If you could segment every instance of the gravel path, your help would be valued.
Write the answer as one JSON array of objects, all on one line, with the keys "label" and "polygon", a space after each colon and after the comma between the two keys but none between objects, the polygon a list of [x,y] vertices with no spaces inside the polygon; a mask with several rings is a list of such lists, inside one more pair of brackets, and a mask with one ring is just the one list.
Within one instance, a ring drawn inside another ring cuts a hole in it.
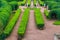
[{"label": "gravel path", "polygon": [[20,15],[18,20],[10,36],[4,40],[17,40],[18,38],[18,34],[17,33],[20,23],[23,13],[22,11],[21,15]]}]

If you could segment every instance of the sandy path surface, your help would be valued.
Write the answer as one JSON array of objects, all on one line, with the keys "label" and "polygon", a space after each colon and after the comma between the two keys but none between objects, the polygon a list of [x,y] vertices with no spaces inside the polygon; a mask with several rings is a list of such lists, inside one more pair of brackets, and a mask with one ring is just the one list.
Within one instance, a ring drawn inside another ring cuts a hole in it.
[{"label": "sandy path surface", "polygon": [[18,34],[17,33],[20,23],[23,13],[22,11],[21,15],[20,15],[18,20],[10,36],[4,40],[17,40],[18,38]]}]

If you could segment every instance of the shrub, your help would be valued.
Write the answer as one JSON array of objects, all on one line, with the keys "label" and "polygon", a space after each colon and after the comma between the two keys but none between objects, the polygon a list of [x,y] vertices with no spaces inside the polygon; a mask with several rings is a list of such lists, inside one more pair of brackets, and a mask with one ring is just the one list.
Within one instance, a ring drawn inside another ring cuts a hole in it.
[{"label": "shrub", "polygon": [[46,10],[44,10],[44,13],[47,18],[49,18],[49,12],[46,8]]},{"label": "shrub", "polygon": [[34,1],[34,6],[36,6],[37,1],[35,0]]},{"label": "shrub", "polygon": [[17,2],[21,0],[4,0],[8,2],[17,1]]},{"label": "shrub", "polygon": [[14,1],[8,3],[11,5],[12,9],[13,10],[17,10],[18,6],[18,2]]},{"label": "shrub", "polygon": [[8,4],[9,3],[3,0],[0,0],[0,40],[3,40],[3,34],[2,36],[3,32],[3,29],[4,31],[5,27],[7,24],[9,20],[12,9],[10,5]]},{"label": "shrub", "polygon": [[56,4],[52,5],[51,9],[55,9],[60,8],[60,3],[58,1]]},{"label": "shrub", "polygon": [[44,2],[40,0],[38,0],[39,3],[42,7],[44,4]]},{"label": "shrub", "polygon": [[[43,29],[44,25],[44,21],[42,15],[40,11],[40,9],[36,8],[34,10],[35,15],[34,13],[35,16],[35,20],[38,27],[38,28]],[[37,11],[36,12],[36,10],[37,10]]]},{"label": "shrub", "polygon": [[60,25],[60,20],[58,20],[53,23],[55,25]]},{"label": "shrub", "polygon": [[16,22],[17,22],[19,16],[21,11],[22,10],[18,9],[15,14],[6,27],[3,34],[4,34],[7,38],[8,34],[9,36],[12,31]]},{"label": "shrub", "polygon": [[49,10],[51,10],[54,5],[57,5],[57,2],[53,1],[46,1],[45,4],[48,5]]},{"label": "shrub", "polygon": [[22,18],[18,31],[18,35],[22,37],[24,36],[26,29],[29,17],[29,13],[30,9],[25,9],[24,13],[22,17]]},{"label": "shrub", "polygon": [[49,17],[52,18],[52,14],[56,14],[56,17],[59,21],[60,19],[60,8],[56,8],[58,9],[52,9],[49,14]]},{"label": "shrub", "polygon": [[27,1],[28,5],[29,7],[31,3],[31,0],[29,0]]},{"label": "shrub", "polygon": [[22,1],[23,2],[19,1],[18,4],[19,5],[25,6],[24,5],[26,4],[26,0]]}]

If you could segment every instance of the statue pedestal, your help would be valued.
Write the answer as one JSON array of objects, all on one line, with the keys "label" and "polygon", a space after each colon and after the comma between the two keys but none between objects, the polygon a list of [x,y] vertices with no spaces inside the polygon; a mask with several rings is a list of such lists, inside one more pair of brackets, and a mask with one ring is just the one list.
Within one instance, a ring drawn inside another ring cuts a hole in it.
[{"label": "statue pedestal", "polygon": [[60,33],[55,33],[54,36],[54,40],[60,40]]}]

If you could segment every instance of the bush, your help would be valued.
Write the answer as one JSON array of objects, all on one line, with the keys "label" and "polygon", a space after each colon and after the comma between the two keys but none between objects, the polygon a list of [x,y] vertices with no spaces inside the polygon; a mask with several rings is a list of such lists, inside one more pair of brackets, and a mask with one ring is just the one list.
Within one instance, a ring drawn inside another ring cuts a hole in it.
[{"label": "bush", "polygon": [[39,3],[42,7],[44,4],[44,2],[40,0],[38,0]]},{"label": "bush", "polygon": [[44,0],[47,1],[56,1],[54,0]]},{"label": "bush", "polygon": [[60,2],[55,3],[57,4],[52,5],[51,9],[55,9],[60,8]]},{"label": "bush", "polygon": [[23,37],[25,33],[28,21],[29,17],[29,13],[30,9],[26,8],[28,9],[25,9],[24,13],[22,17],[22,18],[18,31],[18,35],[21,37]]},{"label": "bush", "polygon": [[47,1],[45,2],[47,6],[48,4],[49,10],[51,10],[56,8],[60,8],[60,2],[50,1]]},{"label": "bush", "polygon": [[52,14],[56,14],[56,17],[59,21],[60,19],[60,8],[56,8],[58,9],[52,9],[49,14],[49,17],[52,18]]},{"label": "bush", "polygon": [[3,40],[3,34],[2,36],[3,32],[3,29],[4,31],[5,27],[7,24],[9,20],[12,9],[10,5],[8,4],[9,3],[3,0],[0,0],[0,39]]},{"label": "bush", "polygon": [[[35,16],[35,20],[38,27],[38,28],[43,29],[44,25],[44,21],[42,15],[40,11],[40,9],[36,8],[34,10],[35,15],[34,13]],[[37,10],[37,11],[36,12],[36,10]]]},{"label": "bush", "polygon": [[60,20],[58,20],[53,23],[55,25],[60,25]]},{"label": "bush", "polygon": [[17,10],[18,6],[18,2],[14,1],[8,3],[11,5],[12,9],[13,10]]},{"label": "bush", "polygon": [[1,12],[0,17],[0,21],[2,21],[2,23],[4,26],[5,27],[9,19],[10,15],[10,14],[12,10],[11,6],[5,1],[1,1],[1,0],[0,1],[2,5],[0,7],[0,14]]},{"label": "bush", "polygon": [[6,27],[3,34],[4,34],[7,38],[8,34],[9,36],[12,31],[14,27],[14,26],[16,23],[20,14],[21,10],[19,9],[18,9],[15,14]]},{"label": "bush", "polygon": [[8,2],[17,1],[17,2],[21,0],[4,0]]},{"label": "bush", "polygon": [[31,3],[31,0],[29,0],[27,1],[28,5],[29,7]]},{"label": "bush", "polygon": [[36,6],[37,1],[35,0],[34,1],[34,6]]},{"label": "bush", "polygon": [[20,5],[24,6],[26,4],[26,0],[22,1],[23,2],[19,1],[18,3],[19,7]]},{"label": "bush", "polygon": [[46,8],[46,10],[44,10],[44,13],[47,18],[49,18],[49,12]]}]

